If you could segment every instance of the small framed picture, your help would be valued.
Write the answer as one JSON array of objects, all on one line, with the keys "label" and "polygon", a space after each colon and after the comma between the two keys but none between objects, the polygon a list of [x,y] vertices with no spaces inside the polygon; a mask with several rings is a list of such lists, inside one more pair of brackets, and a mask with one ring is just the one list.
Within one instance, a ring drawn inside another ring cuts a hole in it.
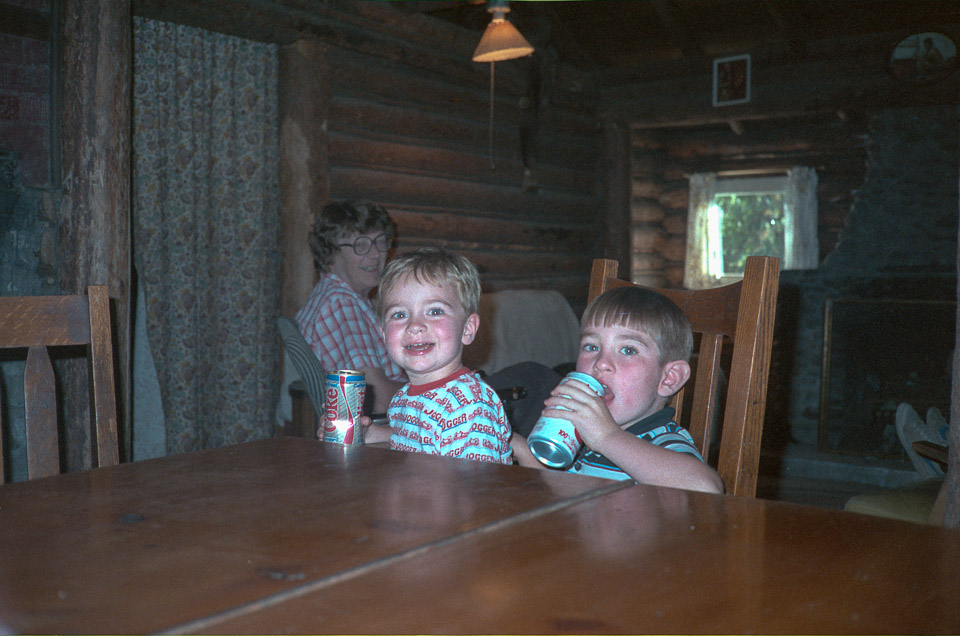
[{"label": "small framed picture", "polygon": [[751,58],[749,54],[744,54],[714,59],[713,67],[713,107],[737,104],[748,103],[750,99],[751,65]]},{"label": "small framed picture", "polygon": [[925,32],[912,35],[901,41],[893,51],[890,61],[890,70],[894,77],[900,80],[916,84],[926,84],[942,80],[951,74],[957,66],[956,45],[950,38],[942,34],[933,32]]}]

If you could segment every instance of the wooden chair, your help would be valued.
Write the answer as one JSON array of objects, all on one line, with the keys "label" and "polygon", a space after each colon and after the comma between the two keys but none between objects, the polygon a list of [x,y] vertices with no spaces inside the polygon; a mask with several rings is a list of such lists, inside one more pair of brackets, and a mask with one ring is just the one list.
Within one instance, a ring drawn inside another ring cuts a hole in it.
[{"label": "wooden chair", "polygon": [[[89,370],[92,387],[92,408],[96,434],[96,454],[99,467],[119,464],[116,404],[108,292],[106,286],[89,286],[86,295],[0,297],[0,349],[24,348],[28,349],[24,374],[24,390],[28,479],[60,474],[60,457],[58,437],[56,387],[48,347],[85,346],[90,362]],[[2,438],[0,437],[0,484],[4,480]]]},{"label": "wooden chair", "polygon": [[[779,258],[751,256],[746,259],[744,280],[726,286],[705,290],[658,289],[684,311],[700,340],[695,375],[670,403],[677,409],[676,421],[687,426],[703,456],[709,458],[712,429],[718,405],[722,346],[726,337],[732,344],[717,469],[729,494],[754,497],[756,492],[761,439],[772,345],[779,275]],[[593,263],[588,296],[588,302],[608,289],[634,284],[617,278],[618,262],[606,259],[596,259]],[[684,419],[684,395],[693,384],[693,396],[689,416]]]}]

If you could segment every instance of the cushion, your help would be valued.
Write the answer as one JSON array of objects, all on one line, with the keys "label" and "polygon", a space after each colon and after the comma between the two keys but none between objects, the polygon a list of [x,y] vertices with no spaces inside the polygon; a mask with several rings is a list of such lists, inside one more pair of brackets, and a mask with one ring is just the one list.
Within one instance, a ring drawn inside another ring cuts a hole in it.
[{"label": "cushion", "polygon": [[536,362],[550,368],[576,360],[579,347],[579,322],[566,298],[555,290],[519,289],[485,293],[480,297],[480,326],[474,342],[464,348],[463,361],[468,368],[485,371],[488,375],[522,362]]},{"label": "cushion", "polygon": [[934,478],[919,481],[901,487],[857,495],[849,499],[844,506],[844,510],[874,516],[901,520],[924,524],[930,523],[931,513],[943,479]]}]

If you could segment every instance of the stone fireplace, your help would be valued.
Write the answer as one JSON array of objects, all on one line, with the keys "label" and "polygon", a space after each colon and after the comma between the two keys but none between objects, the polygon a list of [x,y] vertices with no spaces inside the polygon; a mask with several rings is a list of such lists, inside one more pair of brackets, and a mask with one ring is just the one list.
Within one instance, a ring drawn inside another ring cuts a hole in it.
[{"label": "stone fireplace", "polygon": [[[879,111],[870,120],[865,183],[857,190],[836,246],[814,271],[784,271],[781,277],[781,301],[778,306],[775,372],[771,374],[771,395],[781,397],[769,402],[764,437],[764,453],[781,457],[786,468],[791,457],[818,458],[841,470],[843,464],[850,464],[846,479],[871,466],[910,469],[909,462],[896,437],[892,419],[898,403],[909,402],[921,416],[933,405],[949,417],[951,374],[956,318],[958,209],[958,108],[954,106]],[[827,478],[822,465],[812,462],[811,475]]]},{"label": "stone fireplace", "polygon": [[952,359],[956,310],[956,302],[931,298],[908,299],[875,297],[827,299],[825,309],[818,448],[824,451],[887,458],[905,458],[895,427],[895,412],[899,402],[908,402],[922,412],[928,407],[937,407],[943,413],[949,413]]}]

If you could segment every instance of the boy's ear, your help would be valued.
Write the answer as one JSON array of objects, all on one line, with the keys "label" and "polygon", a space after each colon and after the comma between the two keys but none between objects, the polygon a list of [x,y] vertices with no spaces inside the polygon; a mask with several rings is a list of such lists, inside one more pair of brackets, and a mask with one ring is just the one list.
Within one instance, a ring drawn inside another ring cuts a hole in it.
[{"label": "boy's ear", "polygon": [[468,345],[472,343],[478,331],[480,319],[478,313],[473,313],[468,316],[465,322],[461,341],[463,345]]},{"label": "boy's ear", "polygon": [[662,397],[670,397],[680,390],[689,378],[691,374],[691,368],[688,362],[683,360],[674,360],[666,363],[662,369],[660,382],[658,386],[658,395]]}]

